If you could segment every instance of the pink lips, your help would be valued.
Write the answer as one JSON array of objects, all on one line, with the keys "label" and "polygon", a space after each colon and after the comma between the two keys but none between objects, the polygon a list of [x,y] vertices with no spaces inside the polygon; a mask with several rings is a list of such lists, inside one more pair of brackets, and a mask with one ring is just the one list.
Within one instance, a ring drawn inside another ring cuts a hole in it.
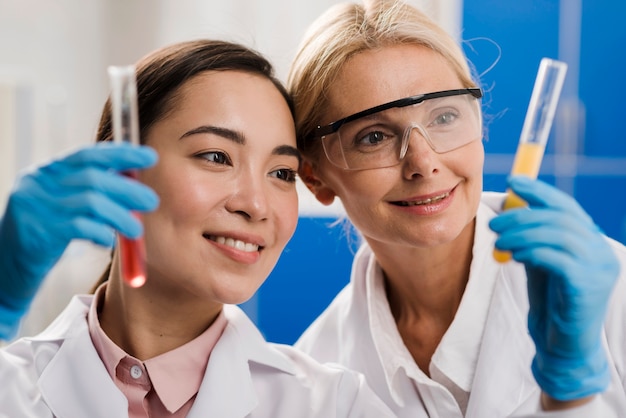
[{"label": "pink lips", "polygon": [[441,212],[448,208],[453,201],[454,193],[454,189],[446,191],[436,192],[431,194],[414,197],[406,200],[393,202],[392,203],[404,210],[406,210],[419,215],[433,215]]}]

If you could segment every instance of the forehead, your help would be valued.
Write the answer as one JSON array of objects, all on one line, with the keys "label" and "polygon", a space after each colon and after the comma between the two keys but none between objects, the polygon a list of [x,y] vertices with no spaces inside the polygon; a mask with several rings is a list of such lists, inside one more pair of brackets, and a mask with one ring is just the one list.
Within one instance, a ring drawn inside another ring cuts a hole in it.
[{"label": "forehead", "polygon": [[429,48],[418,45],[397,45],[359,52],[346,61],[334,82],[330,85],[328,97],[328,111],[324,122],[328,123],[372,107],[398,99],[418,94],[457,88],[463,88],[462,83],[450,64],[438,53]]},{"label": "forehead", "polygon": [[295,142],[295,129],[291,112],[285,99],[272,81],[261,75],[229,70],[230,71],[212,71],[199,74],[182,85],[179,90],[169,120],[187,126],[210,124],[236,130],[250,136],[274,136],[290,144]]},{"label": "forehead", "polygon": [[180,106],[189,108],[201,103],[206,111],[218,112],[222,109],[231,111],[234,106],[244,109],[250,108],[262,111],[263,106],[257,106],[265,102],[270,102],[273,106],[280,105],[287,107],[285,100],[274,84],[268,79],[260,75],[236,70],[225,70],[221,71],[209,71],[198,74],[183,84],[178,92]]}]

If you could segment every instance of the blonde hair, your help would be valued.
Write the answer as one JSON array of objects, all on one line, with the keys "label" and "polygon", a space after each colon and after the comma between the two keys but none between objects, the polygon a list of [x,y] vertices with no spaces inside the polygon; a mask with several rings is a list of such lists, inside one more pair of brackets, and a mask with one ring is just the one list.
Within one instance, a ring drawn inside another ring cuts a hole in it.
[{"label": "blonde hair", "polygon": [[465,87],[476,87],[477,83],[473,80],[467,60],[461,48],[455,39],[425,14],[413,7],[397,0],[366,0],[363,5],[354,3],[341,3],[333,6],[313,22],[307,31],[291,66],[287,82],[287,88],[294,101],[298,146],[304,155],[315,158],[319,150],[318,141],[309,141],[327,106],[326,93],[345,62],[352,56],[360,52],[392,45],[407,44],[423,45],[441,54],[450,64]]}]

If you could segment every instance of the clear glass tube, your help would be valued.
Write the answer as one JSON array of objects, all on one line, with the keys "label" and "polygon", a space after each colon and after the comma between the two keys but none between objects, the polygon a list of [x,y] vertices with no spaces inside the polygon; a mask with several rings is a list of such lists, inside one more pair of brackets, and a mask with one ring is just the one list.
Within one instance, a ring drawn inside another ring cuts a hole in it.
[{"label": "clear glass tube", "polygon": [[[135,66],[110,66],[108,70],[111,87],[111,105],[113,140],[129,142],[139,146],[139,129]],[[145,246],[143,236],[136,239],[130,239],[118,233],[118,244],[122,277],[125,283],[134,288],[143,286],[146,280],[145,265]],[[132,169],[123,174],[136,179],[138,174]],[[134,211],[133,215],[141,222],[141,216]]]},{"label": "clear glass tube", "polygon": [[[546,58],[542,58],[538,71],[513,164],[511,175],[524,175],[535,179],[538,175],[549,135],[567,70],[567,64],[563,62]],[[502,210],[525,206],[527,204],[509,189]],[[505,262],[511,259],[512,254],[494,249],[494,258],[500,262]]]}]

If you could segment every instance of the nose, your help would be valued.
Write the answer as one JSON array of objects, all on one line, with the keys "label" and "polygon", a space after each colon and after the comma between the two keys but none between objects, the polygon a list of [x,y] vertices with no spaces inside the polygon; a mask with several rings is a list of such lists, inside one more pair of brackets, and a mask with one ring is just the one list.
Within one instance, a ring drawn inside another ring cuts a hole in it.
[{"label": "nose", "polygon": [[233,187],[231,194],[226,203],[226,208],[229,212],[238,214],[251,221],[261,221],[267,219],[269,215],[269,200],[265,183],[256,176],[249,172],[244,175],[239,175],[236,182],[233,184],[225,185],[225,187]]},{"label": "nose", "polygon": [[428,177],[439,172],[438,166],[439,162],[438,154],[432,148],[425,132],[420,126],[413,126],[408,128],[405,134],[405,143],[403,147],[404,156],[402,161],[403,169],[403,175],[408,179],[412,179],[416,177]]}]

